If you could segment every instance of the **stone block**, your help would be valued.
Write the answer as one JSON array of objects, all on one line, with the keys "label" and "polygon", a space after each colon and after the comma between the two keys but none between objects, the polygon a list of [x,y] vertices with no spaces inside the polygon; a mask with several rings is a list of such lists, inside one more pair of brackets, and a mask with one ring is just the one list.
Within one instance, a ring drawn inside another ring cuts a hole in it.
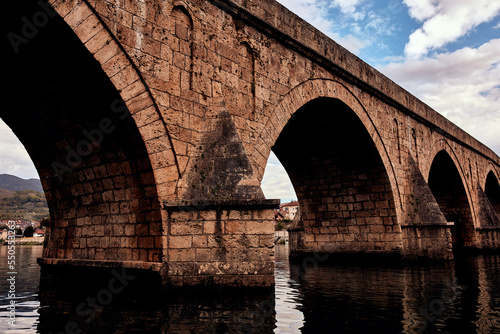
[{"label": "stone block", "polygon": [[203,233],[208,234],[214,234],[218,231],[220,232],[224,231],[225,227],[225,223],[220,221],[205,221],[203,227]]},{"label": "stone block", "polygon": [[246,233],[249,234],[273,234],[274,232],[274,226],[272,222],[273,221],[248,221],[244,224],[246,224]]},{"label": "stone block", "polygon": [[138,247],[141,248],[148,248],[150,249],[155,248],[155,238],[153,237],[139,237],[138,240]]},{"label": "stone block", "polygon": [[197,248],[201,248],[208,247],[208,237],[205,235],[194,235],[192,238],[192,247]]},{"label": "stone block", "polygon": [[230,220],[225,222],[225,234],[241,234],[246,233],[246,222],[238,220]]},{"label": "stone block", "polygon": [[175,211],[170,213],[170,218],[172,222],[186,222],[199,219],[198,218],[198,211],[196,210],[192,210],[188,211]]},{"label": "stone block", "polygon": [[196,250],[194,249],[170,249],[168,253],[169,258],[169,262],[191,262],[195,261],[196,254]]},{"label": "stone block", "polygon": [[188,221],[178,220],[180,221],[172,222],[170,231],[172,235],[196,235],[203,234],[203,229],[204,225],[203,222],[195,221]]},{"label": "stone block", "polygon": [[196,251],[195,260],[198,262],[208,262],[212,260],[211,256],[212,252],[212,250],[208,248],[197,248]]},{"label": "stone block", "polygon": [[186,248],[190,248],[192,245],[192,237],[190,236],[170,236],[169,239],[168,244],[170,249]]}]

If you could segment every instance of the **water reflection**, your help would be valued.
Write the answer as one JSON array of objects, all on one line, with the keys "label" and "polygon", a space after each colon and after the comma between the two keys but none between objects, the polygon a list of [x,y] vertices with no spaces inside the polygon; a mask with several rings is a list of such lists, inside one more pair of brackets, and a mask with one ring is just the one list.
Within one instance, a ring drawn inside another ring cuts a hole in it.
[{"label": "water reflection", "polygon": [[292,279],[290,273],[290,266],[288,258],[288,245],[277,245],[275,249],[275,280],[276,310],[276,328],[273,333],[299,333],[304,324],[304,317],[302,311],[299,309],[302,307],[299,287],[299,283],[296,279]]},{"label": "water reflection", "polygon": [[391,265],[376,263],[341,264],[307,260],[307,265],[288,261],[287,245],[277,245],[276,250],[276,290],[243,291],[239,290],[207,293],[207,289],[160,292],[158,276],[128,279],[134,272],[73,272],[73,278],[58,281],[53,278],[40,280],[40,271],[35,259],[41,255],[41,247],[31,246],[17,248],[18,267],[16,279],[17,300],[16,327],[8,326],[6,319],[8,282],[7,284],[6,247],[0,247],[1,264],[0,289],[1,333],[79,333],[139,333],[385,333],[500,333],[500,255],[471,256],[457,259],[454,263],[435,265]]},{"label": "water reflection", "polygon": [[495,256],[489,255],[478,257],[474,263],[477,269],[477,299],[474,324],[479,333],[500,333],[500,256]]},{"label": "water reflection", "polygon": [[6,279],[10,278],[8,264],[8,251],[7,246],[0,246],[0,333],[26,333],[35,332],[38,319],[38,310],[40,304],[38,298],[38,290],[40,275],[40,268],[36,262],[36,258],[41,256],[42,246],[16,246],[15,271],[15,278],[16,308],[15,327],[8,325],[8,306],[10,302],[8,295],[10,284]]},{"label": "water reflection", "polygon": [[331,333],[371,333],[375,332],[398,333],[401,329],[400,320],[402,316],[401,304],[403,287],[400,270],[381,266],[360,265],[356,266],[348,265],[330,265],[323,263],[319,265],[308,266],[304,268],[301,264],[293,264],[291,277],[299,283],[297,287],[300,292],[301,311],[303,312],[305,321],[301,333],[318,333],[327,329]]},{"label": "water reflection", "polygon": [[326,331],[334,333],[500,333],[500,255],[481,255],[458,258],[452,263],[417,265],[390,265],[379,263],[335,264],[307,259],[299,261],[291,266],[291,280],[299,283],[293,287],[300,292],[296,302],[304,317],[304,325],[301,329],[301,333],[316,333]]},{"label": "water reflection", "polygon": [[[85,333],[271,333],[275,327],[274,312],[274,290],[240,290],[208,291],[202,288],[198,289],[161,291],[159,277],[134,277],[121,292],[117,282],[112,283],[114,289],[110,289],[110,283],[117,274],[102,271],[98,281],[85,284],[79,281],[77,286],[72,288],[66,285],[41,284],[40,298],[41,302],[39,332],[43,333],[68,331],[68,327],[73,332],[80,330]],[[127,270],[125,274],[128,277],[137,276],[135,272]]]}]

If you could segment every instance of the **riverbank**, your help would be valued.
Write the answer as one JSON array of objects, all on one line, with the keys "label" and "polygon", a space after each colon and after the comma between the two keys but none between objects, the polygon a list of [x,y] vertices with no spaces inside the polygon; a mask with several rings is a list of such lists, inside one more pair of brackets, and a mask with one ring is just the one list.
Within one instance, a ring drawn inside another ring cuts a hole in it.
[{"label": "riverbank", "polygon": [[[43,245],[44,241],[44,237],[21,237],[15,239],[15,244],[18,245]],[[0,239],[0,244],[5,245],[7,244],[7,241],[3,239]]]}]

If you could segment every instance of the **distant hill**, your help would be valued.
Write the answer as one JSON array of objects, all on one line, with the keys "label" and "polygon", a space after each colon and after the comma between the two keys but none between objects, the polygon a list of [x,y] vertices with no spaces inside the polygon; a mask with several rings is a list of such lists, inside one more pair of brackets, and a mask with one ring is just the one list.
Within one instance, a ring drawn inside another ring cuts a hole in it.
[{"label": "distant hill", "polygon": [[39,179],[23,179],[16,176],[11,175],[7,174],[0,174],[0,189],[4,189],[12,191],[32,190],[43,193],[42,185]]},{"label": "distant hill", "polygon": [[0,220],[25,220],[32,221],[30,220],[38,221],[49,216],[49,212],[45,196],[44,194],[33,190],[9,191],[11,190],[0,189]]}]

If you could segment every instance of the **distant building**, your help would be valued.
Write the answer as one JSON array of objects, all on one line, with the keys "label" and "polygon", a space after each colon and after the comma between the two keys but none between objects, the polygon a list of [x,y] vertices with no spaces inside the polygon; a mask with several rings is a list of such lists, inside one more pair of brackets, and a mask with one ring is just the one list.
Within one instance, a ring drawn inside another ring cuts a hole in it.
[{"label": "distant building", "polygon": [[297,214],[299,205],[298,206],[298,201],[291,201],[293,202],[285,203],[280,205],[279,209],[276,210],[275,215],[275,220],[278,221],[285,219],[289,220],[293,220]]},{"label": "distant building", "polygon": [[294,219],[296,214],[297,214],[298,208],[298,201],[294,201],[292,202],[283,204],[279,207],[281,207],[282,212],[284,212],[285,219],[289,219],[292,220]]},{"label": "distant building", "polygon": [[[35,228],[34,234],[34,236],[40,236],[44,236],[44,230],[39,228],[36,228],[37,226],[39,227],[40,223],[35,221],[15,220],[2,220],[4,221],[0,221],[0,225],[5,225],[9,227],[14,226],[15,226],[14,230],[15,228],[16,234],[20,229],[24,234],[24,230],[28,227],[32,227]],[[7,230],[2,230],[6,232],[4,234],[2,231],[2,236],[0,236],[1,239],[7,239],[3,236],[6,236]],[[15,236],[19,237],[22,237],[22,234],[18,234]],[[38,231],[38,235],[37,235],[37,231]]]}]

